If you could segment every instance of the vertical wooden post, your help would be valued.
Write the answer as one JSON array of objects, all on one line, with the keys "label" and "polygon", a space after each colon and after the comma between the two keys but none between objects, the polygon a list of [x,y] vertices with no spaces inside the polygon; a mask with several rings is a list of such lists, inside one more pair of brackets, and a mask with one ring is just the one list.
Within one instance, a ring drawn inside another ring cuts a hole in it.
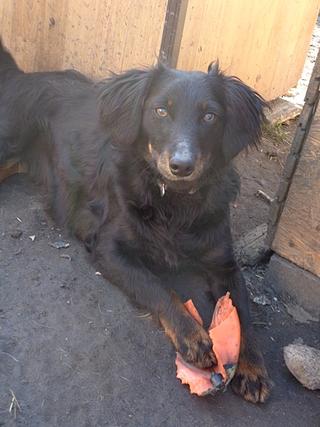
[{"label": "vertical wooden post", "polygon": [[174,68],[176,67],[179,53],[183,30],[186,14],[188,4],[188,0],[168,0],[168,2],[165,20],[162,38],[160,49],[160,53],[159,57],[160,61]]},{"label": "vertical wooden post", "polygon": [[299,160],[302,149],[307,138],[308,134],[319,98],[320,80],[320,51],[319,51],[309,83],[305,99],[305,103],[299,118],[295,135],[293,139],[290,152],[287,158],[286,162],[275,199],[271,205],[269,217],[268,229],[266,241],[266,246],[271,247],[274,239],[277,228],[283,209],[285,205],[292,180]]}]

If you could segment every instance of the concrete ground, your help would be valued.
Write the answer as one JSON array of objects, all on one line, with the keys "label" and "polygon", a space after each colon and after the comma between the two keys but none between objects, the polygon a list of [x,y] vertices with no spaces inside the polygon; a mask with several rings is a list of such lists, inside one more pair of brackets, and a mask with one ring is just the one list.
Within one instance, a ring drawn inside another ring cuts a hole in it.
[{"label": "concrete ground", "polygon": [[[285,367],[282,354],[282,347],[300,337],[307,344],[320,347],[319,323],[300,324],[294,321],[286,312],[271,290],[262,288],[263,267],[245,271],[251,296],[263,293],[269,298],[270,305],[252,304],[253,317],[269,371],[275,384],[271,399],[266,405],[258,406],[246,402],[228,390],[225,394],[203,398],[191,396],[186,388],[175,378],[174,351],[164,334],[151,318],[141,317],[139,312],[129,304],[124,296],[95,272],[81,244],[55,228],[45,216],[36,190],[22,175],[12,177],[1,184],[0,191],[0,426],[59,427],[189,426],[227,426],[320,427],[320,392],[307,391],[292,377]],[[69,248],[57,249],[49,244],[61,240],[71,243]],[[13,391],[20,406],[14,418],[14,403],[10,414]]]}]

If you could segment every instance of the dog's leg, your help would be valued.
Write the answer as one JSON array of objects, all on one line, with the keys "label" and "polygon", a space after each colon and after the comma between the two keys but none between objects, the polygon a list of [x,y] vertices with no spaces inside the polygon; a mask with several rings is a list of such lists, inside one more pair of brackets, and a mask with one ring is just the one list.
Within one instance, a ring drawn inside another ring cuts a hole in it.
[{"label": "dog's leg", "polygon": [[83,242],[88,252],[92,253],[95,249],[97,243],[98,233],[101,223],[100,217],[96,215],[86,206],[80,206],[76,212],[72,216],[69,220],[69,228],[74,234],[77,238]]},{"label": "dog's leg", "polygon": [[[113,245],[107,247],[99,245],[97,249],[97,260],[100,270],[106,279],[119,287],[133,300],[138,304],[145,307],[154,314],[158,316],[167,334],[175,346],[176,350],[180,352],[185,360],[199,367],[209,367],[216,363],[215,357],[212,351],[212,343],[208,334],[190,315],[185,308],[183,304],[175,294],[169,292],[162,286],[160,278],[156,276],[141,263],[137,261],[134,257]],[[103,242],[110,242],[109,239],[103,239]]]},{"label": "dog's leg", "polygon": [[215,296],[221,296],[230,290],[232,300],[236,307],[238,312],[241,324],[241,346],[238,367],[234,378],[231,384],[234,391],[249,401],[256,403],[266,401],[271,391],[272,385],[265,367],[264,360],[256,342],[255,335],[250,321],[249,304],[247,292],[244,277],[234,261],[234,264],[227,267],[223,273],[223,267],[220,274],[215,272],[212,275],[212,288]]},{"label": "dog's leg", "polygon": [[[0,165],[4,165],[7,162],[14,159],[19,160],[19,154],[20,156],[19,149],[20,149],[19,145],[16,140],[12,137],[3,136],[0,132]],[[2,124],[0,121],[0,129]]]}]

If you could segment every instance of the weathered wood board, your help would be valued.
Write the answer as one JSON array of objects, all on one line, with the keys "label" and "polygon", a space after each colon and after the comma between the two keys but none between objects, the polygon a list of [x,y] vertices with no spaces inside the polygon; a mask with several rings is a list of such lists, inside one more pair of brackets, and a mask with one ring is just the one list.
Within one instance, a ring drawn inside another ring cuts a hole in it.
[{"label": "weathered wood board", "polygon": [[300,78],[312,33],[318,14],[320,4],[319,0],[300,0],[290,1],[268,0],[213,0],[209,1],[197,0],[189,0],[187,9],[178,62],[178,67],[185,69],[197,69],[206,70],[209,63],[219,58],[222,69],[229,74],[235,74],[262,94],[266,99],[270,100],[285,94]]},{"label": "weathered wood board", "polygon": [[304,309],[307,313],[311,314],[314,320],[320,320],[320,278],[301,268],[276,254],[273,254],[269,263],[264,283],[266,287],[272,287],[282,297],[282,301],[286,304],[291,303]]},{"label": "weathered wood board", "polygon": [[283,257],[320,277],[320,106],[318,105],[309,133],[303,147],[301,154],[288,194],[285,205],[280,218],[274,240],[272,246],[273,250]]},{"label": "weathered wood board", "polygon": [[[137,66],[150,65],[156,62],[157,58],[172,54],[171,63],[181,68],[206,70],[210,62],[219,58],[222,69],[241,78],[269,100],[284,94],[297,83],[300,76],[320,5],[320,0],[298,0],[292,1],[270,0],[138,0],[131,1],[117,0],[0,0],[0,31],[5,43],[14,54],[19,65],[27,71],[37,71],[70,68],[75,68],[91,76],[103,78],[110,70],[119,71]],[[159,51],[165,46],[170,52]],[[164,33],[164,28],[174,34]]]},{"label": "weathered wood board", "polygon": [[137,0],[132,1],[118,0],[0,0],[0,32],[6,45],[13,53],[19,65],[26,71],[35,71],[71,68],[75,68],[91,76],[100,77],[106,76],[109,70],[118,71],[137,66],[152,65],[157,59],[160,47],[167,6],[167,0],[155,0],[151,1]]}]

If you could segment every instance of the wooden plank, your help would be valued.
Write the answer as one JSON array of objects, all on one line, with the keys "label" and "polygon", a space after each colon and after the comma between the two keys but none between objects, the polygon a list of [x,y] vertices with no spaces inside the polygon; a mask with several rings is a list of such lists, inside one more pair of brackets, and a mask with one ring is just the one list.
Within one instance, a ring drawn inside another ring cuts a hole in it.
[{"label": "wooden plank", "polygon": [[200,0],[189,0],[178,63],[178,68],[206,70],[210,62],[219,58],[222,69],[229,74],[234,74],[238,76],[261,93],[266,99],[271,100],[286,93],[288,89],[294,86],[300,78],[311,37],[318,13],[320,4],[319,0],[297,0],[293,2],[274,0],[262,0],[258,1],[246,0],[213,0],[204,2]]},{"label": "wooden plank", "polygon": [[279,220],[272,247],[278,254],[305,269],[320,277],[320,160],[320,107],[318,106],[305,143],[302,149],[300,158],[294,174],[283,211]]},{"label": "wooden plank", "polygon": [[269,102],[270,110],[267,108],[265,112],[266,118],[271,124],[277,124],[286,122],[295,118],[301,113],[302,108],[299,106],[282,98],[278,98],[274,100]]},{"label": "wooden plank", "polygon": [[106,75],[109,70],[118,71],[138,66],[151,65],[156,61],[159,53],[168,0],[157,0],[151,1],[137,0],[130,2],[123,0],[40,0],[0,0],[0,28],[5,43],[15,56],[19,65],[27,71],[75,68],[91,76],[102,77]]}]

